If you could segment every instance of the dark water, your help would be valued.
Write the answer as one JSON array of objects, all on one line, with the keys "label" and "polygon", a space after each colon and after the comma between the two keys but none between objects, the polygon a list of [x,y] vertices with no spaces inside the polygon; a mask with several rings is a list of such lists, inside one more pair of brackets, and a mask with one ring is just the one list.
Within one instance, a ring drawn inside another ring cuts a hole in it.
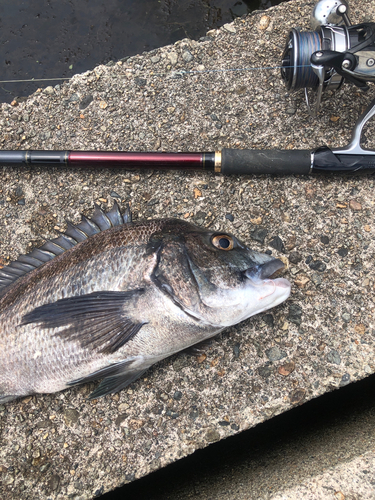
[{"label": "dark water", "polygon": [[[119,59],[174,42],[185,37],[196,39],[205,34],[208,29],[221,26],[237,17],[257,9],[264,9],[279,3],[283,0],[61,0],[1,0],[0,5],[0,57],[1,73],[0,80],[17,80],[67,77],[83,72],[100,64]],[[13,98],[27,96],[40,87],[61,83],[58,81],[41,82],[0,83],[0,102],[11,102]]]}]

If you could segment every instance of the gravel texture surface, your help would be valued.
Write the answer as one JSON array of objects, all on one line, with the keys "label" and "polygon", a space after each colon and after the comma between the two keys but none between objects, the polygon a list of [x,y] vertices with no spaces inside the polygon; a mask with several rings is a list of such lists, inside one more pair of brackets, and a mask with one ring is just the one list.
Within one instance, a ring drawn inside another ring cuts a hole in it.
[{"label": "gravel texture surface", "polygon": [[[370,178],[224,177],[201,173],[3,167],[0,171],[0,258],[3,265],[64,229],[66,218],[78,222],[81,213],[90,214],[95,203],[109,208],[115,199],[121,203],[130,201],[135,219],[169,216],[184,218],[201,226],[232,231],[256,250],[268,250],[289,260],[288,278],[293,282],[293,293],[288,303],[226,331],[216,339],[204,357],[175,356],[158,364],[135,384],[116,395],[88,403],[86,398],[92,387],[86,386],[56,394],[28,398],[0,407],[0,496],[4,499],[91,498],[148,473],[223,438],[238,433],[310,399],[360,379],[374,372],[374,181]],[[315,120],[308,116],[302,91],[288,96],[276,70],[223,72],[219,68],[278,67],[289,27],[307,28],[313,2],[295,1],[238,20],[198,41],[187,40],[73,77],[69,83],[39,92],[17,105],[2,104],[0,116],[0,148],[5,149],[61,149],[211,151],[222,147],[304,149],[326,144],[333,147],[347,144],[357,116],[370,101],[374,90],[364,95],[348,84],[335,94],[325,96],[323,113]],[[353,3],[351,17],[357,22],[375,18],[374,2],[363,0]],[[373,127],[367,127],[366,136],[375,138]]]}]

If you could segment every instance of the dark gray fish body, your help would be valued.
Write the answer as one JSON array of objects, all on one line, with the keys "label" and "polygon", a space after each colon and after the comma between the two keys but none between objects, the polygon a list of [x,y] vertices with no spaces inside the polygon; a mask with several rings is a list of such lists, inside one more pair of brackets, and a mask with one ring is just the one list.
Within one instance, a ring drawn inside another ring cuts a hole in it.
[{"label": "dark gray fish body", "polygon": [[116,204],[107,215],[97,208],[91,221],[87,219],[77,226],[69,225],[65,234],[6,267],[0,271],[0,403],[30,394],[56,392],[73,385],[102,378],[102,382],[91,396],[96,397],[120,390],[137,378],[155,362],[213,336],[225,328],[278,304],[289,296],[290,284],[284,279],[267,279],[283,265],[279,260],[251,251],[233,236],[204,230],[184,221],[168,219],[131,223],[128,215],[123,219]]}]

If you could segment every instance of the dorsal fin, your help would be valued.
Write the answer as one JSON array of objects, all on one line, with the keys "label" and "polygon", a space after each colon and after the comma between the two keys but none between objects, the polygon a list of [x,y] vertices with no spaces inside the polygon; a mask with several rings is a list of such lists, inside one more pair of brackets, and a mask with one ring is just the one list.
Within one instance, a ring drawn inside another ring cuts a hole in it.
[{"label": "dorsal fin", "polygon": [[123,217],[115,200],[114,205],[108,212],[104,212],[97,204],[91,220],[82,215],[82,220],[77,226],[67,220],[67,229],[56,238],[51,240],[47,240],[40,248],[35,248],[28,254],[19,256],[17,260],[12,262],[0,270],[0,294],[1,296],[5,288],[27,273],[37,268],[57,256],[93,235],[109,228],[132,222],[131,212],[129,206],[127,206]]}]

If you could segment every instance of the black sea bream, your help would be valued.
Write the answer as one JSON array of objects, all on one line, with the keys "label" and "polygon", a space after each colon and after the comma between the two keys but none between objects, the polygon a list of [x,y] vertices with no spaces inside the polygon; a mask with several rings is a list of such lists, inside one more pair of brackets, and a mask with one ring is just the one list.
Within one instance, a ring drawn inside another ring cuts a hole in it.
[{"label": "black sea bream", "polygon": [[213,336],[230,326],[277,305],[287,299],[290,293],[290,283],[284,278],[269,278],[284,266],[280,260],[251,250],[231,234],[199,228],[185,221],[173,219],[132,222],[129,210],[123,217],[116,204],[107,214],[97,208],[91,220],[85,218],[76,226],[69,224],[65,233],[0,270],[0,403],[36,393],[53,393],[77,384],[104,379],[90,397],[94,398],[121,390],[144,373],[154,363]]}]

